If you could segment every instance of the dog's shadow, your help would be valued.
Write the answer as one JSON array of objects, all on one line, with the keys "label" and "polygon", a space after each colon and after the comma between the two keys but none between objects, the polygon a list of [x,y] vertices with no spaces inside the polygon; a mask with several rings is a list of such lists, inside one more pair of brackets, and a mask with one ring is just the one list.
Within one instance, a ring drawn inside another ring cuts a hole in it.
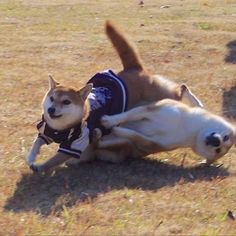
[{"label": "dog's shadow", "polygon": [[225,58],[225,62],[228,63],[236,64],[236,40],[232,40],[234,41],[231,41],[226,45],[229,50],[229,51]]},{"label": "dog's shadow", "polygon": [[13,196],[8,199],[4,209],[8,211],[20,212],[23,211],[35,211],[44,216],[51,214],[59,214],[64,207],[71,207],[79,201],[90,201],[95,198],[100,194],[110,191],[128,188],[129,189],[157,190],[165,186],[173,186],[180,181],[188,182],[201,181],[210,181],[216,177],[224,177],[230,175],[225,168],[209,167],[205,167],[185,168],[149,159],[134,160],[120,164],[111,164],[100,162],[86,163],[76,167],[70,168],[61,168],[52,176],[39,176],[32,174],[24,174],[21,179],[17,184]]},{"label": "dog's shadow", "polygon": [[[231,119],[235,120],[236,118],[236,85],[234,85],[229,89],[225,89],[223,93],[223,98],[222,111],[223,115]],[[230,41],[226,46],[228,47],[229,51],[227,55],[225,57],[225,62],[228,63],[236,64],[236,40],[232,40],[234,41]]]},{"label": "dog's shadow", "polygon": [[223,95],[222,111],[223,115],[231,119],[235,120],[236,118],[236,85],[227,90],[224,90]]}]

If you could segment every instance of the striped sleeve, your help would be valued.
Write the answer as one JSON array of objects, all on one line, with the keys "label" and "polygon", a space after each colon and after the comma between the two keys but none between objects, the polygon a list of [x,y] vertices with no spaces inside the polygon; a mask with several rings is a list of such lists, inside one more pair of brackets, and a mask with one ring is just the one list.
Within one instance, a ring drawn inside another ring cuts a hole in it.
[{"label": "striped sleeve", "polygon": [[89,144],[89,132],[88,128],[84,126],[82,129],[82,130],[81,134],[79,138],[70,143],[71,142],[65,142],[60,144],[60,146],[58,150],[58,152],[64,153],[78,159],[81,155],[84,150],[86,149]]},{"label": "striped sleeve", "polygon": [[46,125],[45,121],[43,119],[37,124],[37,128],[39,132],[38,134],[38,138],[42,139],[47,145],[53,142],[53,140],[44,134]]},{"label": "striped sleeve", "polygon": [[38,134],[38,138],[40,138],[48,145],[53,142],[52,139],[51,139],[48,137],[40,133]]}]

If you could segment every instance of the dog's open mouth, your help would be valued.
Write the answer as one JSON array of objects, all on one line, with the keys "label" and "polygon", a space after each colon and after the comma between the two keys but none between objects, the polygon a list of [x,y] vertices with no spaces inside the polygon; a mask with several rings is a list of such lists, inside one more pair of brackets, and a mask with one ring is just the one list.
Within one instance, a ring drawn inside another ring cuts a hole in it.
[{"label": "dog's open mouth", "polygon": [[61,115],[57,115],[51,114],[49,115],[51,119],[57,119],[63,116]]}]

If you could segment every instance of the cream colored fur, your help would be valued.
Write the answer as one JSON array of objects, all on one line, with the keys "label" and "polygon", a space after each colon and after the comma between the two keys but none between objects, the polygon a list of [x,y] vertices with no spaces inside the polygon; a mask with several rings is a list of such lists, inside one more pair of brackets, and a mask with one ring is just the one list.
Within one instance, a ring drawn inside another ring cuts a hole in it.
[{"label": "cream colored fur", "polygon": [[[219,116],[214,115],[200,107],[190,107],[180,102],[168,99],[167,99],[148,105],[137,107],[124,113],[111,116],[104,116],[101,123],[107,128],[114,127],[112,131],[112,136],[102,138],[99,142],[98,148],[103,149],[107,149],[116,147],[122,145],[128,145],[129,147],[126,152],[118,152],[115,158],[113,152],[111,160],[116,162],[127,157],[139,157],[160,151],[165,151],[180,148],[190,148],[196,153],[206,159],[209,164],[226,154],[230,148],[235,142],[236,131],[234,126]],[[208,143],[212,138],[214,146]],[[101,150],[98,156],[103,159]],[[213,139],[211,134],[215,133]],[[122,126],[113,127],[118,125]]]}]

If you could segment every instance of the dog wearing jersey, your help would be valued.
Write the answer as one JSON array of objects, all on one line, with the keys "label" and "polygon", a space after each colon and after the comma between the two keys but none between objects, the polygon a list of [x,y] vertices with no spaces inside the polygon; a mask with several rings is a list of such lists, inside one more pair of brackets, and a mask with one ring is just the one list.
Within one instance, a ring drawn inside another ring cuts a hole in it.
[{"label": "dog wearing jersey", "polygon": [[[134,108],[124,113],[111,116],[102,116],[102,125],[107,128],[113,128],[110,136],[106,136],[99,141],[98,147],[100,148],[99,154],[103,159],[108,155],[109,160],[116,162],[122,161],[127,157],[142,157],[156,152],[172,150],[179,148],[191,148],[197,154],[203,157],[208,165],[212,163],[227,153],[236,140],[236,128],[231,124],[221,117],[213,114],[199,107],[190,107],[178,101],[167,99],[158,102]],[[116,148],[116,152],[112,152],[108,153],[109,148]],[[106,149],[104,152],[100,150]],[[114,126],[121,125],[118,127]]]},{"label": "dog wearing jersey", "polygon": [[[201,103],[185,84],[178,85],[160,76],[154,75],[150,75],[146,70],[135,48],[119,30],[109,21],[106,22],[106,32],[121,59],[123,66],[123,70],[117,74],[109,70],[101,73],[98,73],[90,79],[86,86],[80,89],[66,87],[58,83],[51,76],[49,79],[49,91],[47,92],[43,101],[43,112],[42,119],[37,126],[39,132],[27,157],[27,163],[35,171],[43,172],[72,158],[82,161],[90,160],[93,152],[93,144],[92,139],[94,130],[101,130],[98,136],[109,134],[110,130],[103,127],[100,123],[100,118],[104,115],[112,115],[121,113],[137,106],[166,98],[182,101],[192,106],[202,106]],[[41,146],[55,142],[59,144],[58,152],[51,159],[40,165],[35,164],[36,158],[40,151]]]}]

